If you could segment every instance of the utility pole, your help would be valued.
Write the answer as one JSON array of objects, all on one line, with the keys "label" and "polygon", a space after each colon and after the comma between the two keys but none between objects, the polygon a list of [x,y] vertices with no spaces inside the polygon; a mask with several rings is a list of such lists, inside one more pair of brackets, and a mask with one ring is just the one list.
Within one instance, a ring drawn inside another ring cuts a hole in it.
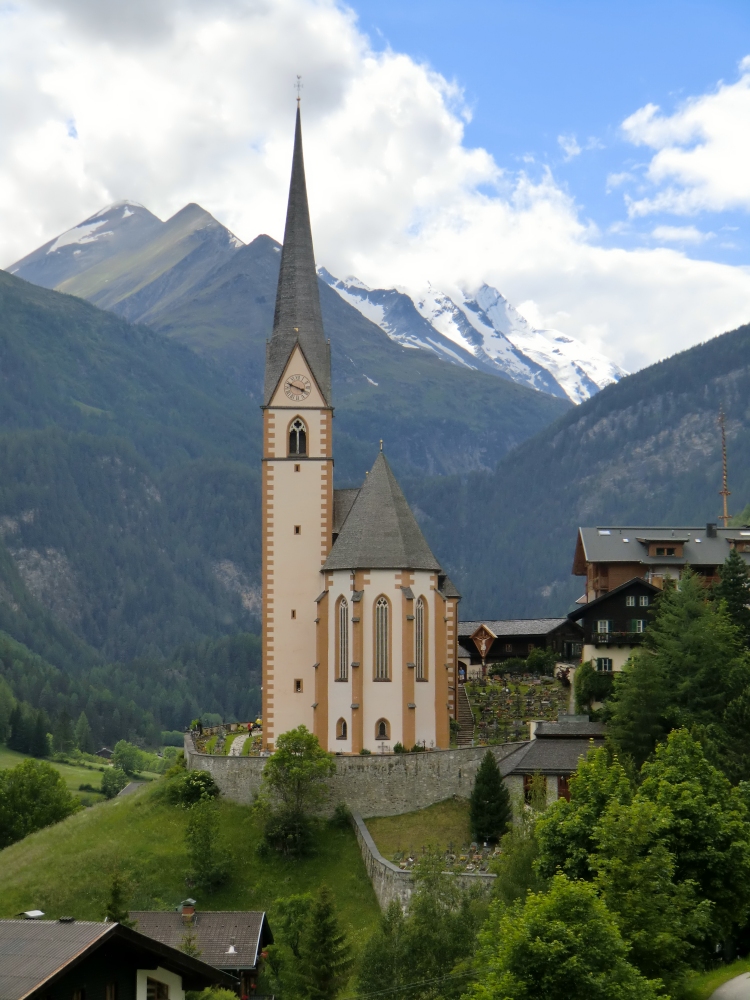
[{"label": "utility pole", "polygon": [[727,477],[727,457],[726,446],[725,423],[725,416],[722,408],[719,417],[719,424],[721,431],[722,453],[722,467],[723,471],[722,484],[722,489],[719,493],[723,500],[723,513],[720,517],[725,528],[728,526],[729,517],[728,510],[728,498],[732,492],[728,490]]}]

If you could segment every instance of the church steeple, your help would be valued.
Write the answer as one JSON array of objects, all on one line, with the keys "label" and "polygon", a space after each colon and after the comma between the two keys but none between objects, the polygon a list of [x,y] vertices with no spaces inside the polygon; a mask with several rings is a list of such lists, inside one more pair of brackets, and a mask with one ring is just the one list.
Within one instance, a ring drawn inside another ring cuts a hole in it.
[{"label": "church steeple", "polygon": [[267,348],[264,393],[264,404],[269,404],[296,343],[299,344],[326,403],[330,405],[331,393],[330,348],[325,337],[320,306],[318,280],[315,264],[304,169],[300,111],[298,106],[297,112],[292,171],[275,310],[273,332]]}]

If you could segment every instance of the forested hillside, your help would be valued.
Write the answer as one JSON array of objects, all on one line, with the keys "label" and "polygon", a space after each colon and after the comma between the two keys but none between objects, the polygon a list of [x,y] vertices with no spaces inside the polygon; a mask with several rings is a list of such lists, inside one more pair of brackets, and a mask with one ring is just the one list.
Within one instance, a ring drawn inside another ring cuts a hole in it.
[{"label": "forested hillside", "polygon": [[717,419],[721,407],[726,412],[731,512],[743,510],[750,496],[750,328],[745,326],[657,364],[608,387],[508,455],[493,473],[407,483],[407,494],[420,511],[423,528],[463,591],[462,616],[506,617],[562,614],[583,589],[582,580],[570,576],[577,528],[581,524],[663,525],[670,524],[701,525],[717,519],[720,512],[721,452]]}]

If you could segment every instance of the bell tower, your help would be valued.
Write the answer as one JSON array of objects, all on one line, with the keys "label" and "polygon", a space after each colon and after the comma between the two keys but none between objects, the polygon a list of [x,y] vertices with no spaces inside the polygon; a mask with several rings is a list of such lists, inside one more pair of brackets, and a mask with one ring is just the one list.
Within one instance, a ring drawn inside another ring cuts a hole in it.
[{"label": "bell tower", "polygon": [[313,731],[316,682],[316,600],[321,589],[321,568],[332,546],[333,478],[330,347],[323,330],[304,171],[300,111],[297,107],[292,171],[272,335],[267,345],[263,414],[262,499],[262,709],[264,746],[272,750],[279,735],[303,723]]}]

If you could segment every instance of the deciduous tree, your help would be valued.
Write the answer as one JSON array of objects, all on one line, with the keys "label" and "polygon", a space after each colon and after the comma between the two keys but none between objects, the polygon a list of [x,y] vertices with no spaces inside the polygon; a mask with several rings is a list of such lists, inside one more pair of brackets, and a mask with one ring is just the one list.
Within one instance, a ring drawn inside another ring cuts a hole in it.
[{"label": "deciduous tree", "polygon": [[0,771],[0,849],[20,839],[37,830],[62,820],[80,808],[80,803],[70,794],[60,773],[49,763],[30,759],[13,768]]}]

